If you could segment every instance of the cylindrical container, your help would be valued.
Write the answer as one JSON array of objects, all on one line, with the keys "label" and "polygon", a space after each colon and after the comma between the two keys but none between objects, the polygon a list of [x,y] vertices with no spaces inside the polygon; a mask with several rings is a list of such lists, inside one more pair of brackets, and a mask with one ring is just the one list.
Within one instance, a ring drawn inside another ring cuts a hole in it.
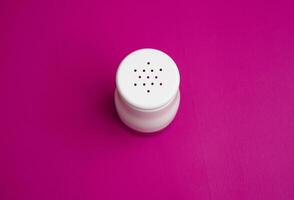
[{"label": "cylindrical container", "polygon": [[178,69],[176,64],[168,55],[161,51],[154,49],[140,49],[131,53],[123,59],[118,68],[116,76],[115,106],[120,119],[129,127],[140,132],[155,132],[161,130],[171,123],[177,112],[180,101],[180,90],[179,92],[180,77]]}]

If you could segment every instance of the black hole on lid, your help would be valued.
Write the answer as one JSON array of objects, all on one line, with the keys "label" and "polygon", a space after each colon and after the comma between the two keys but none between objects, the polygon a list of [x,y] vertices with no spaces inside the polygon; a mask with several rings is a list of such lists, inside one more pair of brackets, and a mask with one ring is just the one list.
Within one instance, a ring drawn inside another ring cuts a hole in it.
[{"label": "black hole on lid", "polygon": [[156,79],[159,77],[155,76],[155,80]]},{"label": "black hole on lid", "polygon": [[148,93],[150,93],[150,90],[147,90]]},{"label": "black hole on lid", "polygon": [[139,80],[141,77],[142,76],[139,76]]},{"label": "black hole on lid", "polygon": [[151,84],[152,85],[154,85],[153,81]]},{"label": "black hole on lid", "polygon": [[143,87],[144,86],[147,84],[143,83]]},{"label": "black hole on lid", "polygon": [[145,69],[143,69],[143,72],[145,72]]},{"label": "black hole on lid", "polygon": [[160,83],[160,86],[162,86],[162,83]]},{"label": "black hole on lid", "polygon": [[152,72],[155,70],[151,69],[151,73]]},{"label": "black hole on lid", "polygon": [[147,62],[147,65],[150,65],[150,62]]},{"label": "black hole on lid", "polygon": [[134,86],[137,86],[136,82],[135,84],[134,82]]},{"label": "black hole on lid", "polygon": [[138,70],[134,69],[134,73],[135,72]]},{"label": "black hole on lid", "polygon": [[162,68],[158,69],[161,71],[162,71]]},{"label": "black hole on lid", "polygon": [[147,76],[147,79],[149,79],[149,76]]}]

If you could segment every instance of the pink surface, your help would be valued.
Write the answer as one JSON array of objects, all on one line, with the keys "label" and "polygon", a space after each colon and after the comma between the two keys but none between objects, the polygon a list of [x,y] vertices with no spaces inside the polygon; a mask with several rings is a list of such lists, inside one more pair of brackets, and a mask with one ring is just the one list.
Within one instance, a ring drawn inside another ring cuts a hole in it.
[{"label": "pink surface", "polygon": [[[293,1],[201,1],[150,1],[146,2],[130,1],[65,1],[38,0],[25,1],[5,0],[0,2],[0,109],[1,113],[0,140],[0,200],[17,199],[39,200],[66,199],[214,199],[294,199],[294,26]],[[178,64],[181,74],[181,106],[174,123],[160,134],[150,137],[141,137],[134,134],[119,121],[113,106],[114,79],[116,68],[122,58],[131,51],[145,47],[158,48],[168,53]]]}]

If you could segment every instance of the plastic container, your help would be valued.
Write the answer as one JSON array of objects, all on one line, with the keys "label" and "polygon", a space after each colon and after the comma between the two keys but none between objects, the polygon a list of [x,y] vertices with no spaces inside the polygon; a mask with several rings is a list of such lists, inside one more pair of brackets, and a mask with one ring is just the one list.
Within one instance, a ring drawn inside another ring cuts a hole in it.
[{"label": "plastic container", "polygon": [[176,64],[168,55],[161,51],[154,49],[140,49],[131,53],[123,59],[118,68],[116,76],[115,106],[120,119],[129,127],[140,132],[155,132],[161,130],[171,123],[177,112],[180,102],[180,90],[179,92],[180,77],[178,69]]}]

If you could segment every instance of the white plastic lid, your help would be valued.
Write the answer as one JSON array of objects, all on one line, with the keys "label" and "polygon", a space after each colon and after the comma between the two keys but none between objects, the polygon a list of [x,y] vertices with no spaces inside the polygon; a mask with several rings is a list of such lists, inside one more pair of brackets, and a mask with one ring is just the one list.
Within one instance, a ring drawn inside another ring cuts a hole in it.
[{"label": "white plastic lid", "polygon": [[116,84],[119,94],[126,102],[135,107],[140,109],[151,110],[159,108],[165,105],[175,97],[179,88],[180,78],[179,72],[176,63],[168,55],[161,51],[154,49],[141,49],[133,52],[126,56],[120,64],[116,76]]}]

